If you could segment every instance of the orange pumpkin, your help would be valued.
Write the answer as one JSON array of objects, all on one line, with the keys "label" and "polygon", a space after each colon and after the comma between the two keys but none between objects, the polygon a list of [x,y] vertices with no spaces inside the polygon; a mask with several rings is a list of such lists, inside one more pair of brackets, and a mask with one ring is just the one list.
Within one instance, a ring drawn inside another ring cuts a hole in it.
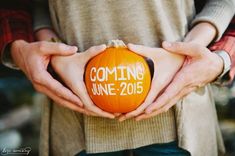
[{"label": "orange pumpkin", "polygon": [[107,49],[103,52],[91,59],[88,63],[86,67],[85,76],[85,81],[87,90],[93,102],[100,108],[108,112],[117,113],[126,113],[134,110],[143,102],[147,95],[150,87],[151,79],[150,71],[148,65],[143,57],[136,54],[128,49],[122,41],[118,40],[112,40],[109,44]]}]

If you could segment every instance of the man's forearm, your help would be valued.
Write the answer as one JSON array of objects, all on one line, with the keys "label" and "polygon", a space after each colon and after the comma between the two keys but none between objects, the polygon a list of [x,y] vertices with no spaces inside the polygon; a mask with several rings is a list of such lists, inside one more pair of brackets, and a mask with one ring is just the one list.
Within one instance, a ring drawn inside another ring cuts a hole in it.
[{"label": "man's forearm", "polygon": [[58,37],[54,31],[52,29],[48,28],[43,28],[45,29],[41,29],[35,32],[35,39],[39,41],[51,41],[52,38],[57,39],[58,39]]},{"label": "man's forearm", "polygon": [[216,35],[216,28],[212,25],[210,23],[202,22],[204,23],[200,23],[193,27],[186,36],[184,40],[184,42],[190,42],[194,43],[199,44],[206,47],[207,46],[212,42]]}]

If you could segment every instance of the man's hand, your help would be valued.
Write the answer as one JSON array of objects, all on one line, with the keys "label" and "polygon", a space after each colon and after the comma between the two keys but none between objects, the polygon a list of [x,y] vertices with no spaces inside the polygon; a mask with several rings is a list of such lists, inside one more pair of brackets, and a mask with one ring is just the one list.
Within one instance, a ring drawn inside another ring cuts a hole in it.
[{"label": "man's hand", "polygon": [[186,60],[183,66],[179,72],[175,76],[172,82],[168,86],[158,99],[153,103],[145,110],[146,114],[140,115],[135,119],[140,120],[145,119],[156,115],[160,113],[165,112],[179,101],[184,96],[198,88],[203,86],[212,81],[216,79],[223,69],[223,61],[217,54],[213,53],[208,49],[198,44],[193,43],[175,42],[174,43],[164,42],[163,47],[168,51],[174,54],[179,54],[187,56]]},{"label": "man's hand", "polygon": [[71,109],[76,111],[83,112],[83,109],[81,109],[82,103],[78,97],[56,80],[47,72],[47,68],[49,63],[52,56],[55,55],[65,56],[74,54],[77,50],[77,47],[71,46],[66,45],[61,43],[53,43],[44,41],[38,42],[29,43],[22,40],[17,40],[12,43],[11,54],[15,64],[21,69],[32,83],[35,89],[40,92],[45,94],[53,100],[59,104],[63,106]]},{"label": "man's hand", "polygon": [[135,110],[131,112],[121,116],[118,121],[122,121],[128,118],[134,117],[144,112],[145,108],[146,108],[156,99],[159,94],[170,82],[173,78],[176,73],[181,67],[184,61],[184,56],[182,55],[170,53],[165,50],[161,48],[152,48],[139,45],[128,44],[128,48],[132,51],[136,53],[151,59],[153,61],[154,65],[154,72],[153,76],[150,90],[144,102]]},{"label": "man's hand", "polygon": [[95,105],[94,105],[87,92],[87,90],[84,81],[84,76],[85,66],[91,58],[98,54],[106,49],[106,45],[101,45],[99,46],[95,46],[90,48],[86,51],[82,53],[77,53],[73,55],[69,56],[53,56],[51,61],[53,68],[56,72],[63,80],[68,87],[80,98],[84,105],[84,108],[95,115],[103,117],[112,118],[115,116],[102,110]]}]

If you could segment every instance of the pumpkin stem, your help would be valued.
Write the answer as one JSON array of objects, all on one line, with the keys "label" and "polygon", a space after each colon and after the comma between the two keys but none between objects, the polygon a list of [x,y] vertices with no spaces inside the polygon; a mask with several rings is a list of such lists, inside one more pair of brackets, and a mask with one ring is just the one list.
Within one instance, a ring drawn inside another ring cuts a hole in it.
[{"label": "pumpkin stem", "polygon": [[123,41],[121,40],[110,40],[108,43],[107,47],[110,48],[110,47],[121,48],[126,48],[127,47]]}]

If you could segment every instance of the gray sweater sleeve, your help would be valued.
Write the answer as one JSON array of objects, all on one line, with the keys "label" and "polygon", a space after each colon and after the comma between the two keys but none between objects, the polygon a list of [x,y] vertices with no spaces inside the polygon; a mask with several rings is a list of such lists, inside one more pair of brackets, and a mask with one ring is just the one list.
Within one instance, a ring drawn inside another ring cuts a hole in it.
[{"label": "gray sweater sleeve", "polygon": [[33,25],[34,31],[36,31],[42,28],[45,28],[52,27],[51,21],[50,19],[50,15],[49,11],[48,2],[47,0],[33,0]]},{"label": "gray sweater sleeve", "polygon": [[194,26],[199,23],[202,22],[208,22],[215,26],[215,27],[217,30],[217,35],[215,39],[216,41],[219,40],[229,24],[235,12],[235,0],[208,0],[204,7],[200,13],[196,15],[195,19],[192,22],[192,26]]}]

